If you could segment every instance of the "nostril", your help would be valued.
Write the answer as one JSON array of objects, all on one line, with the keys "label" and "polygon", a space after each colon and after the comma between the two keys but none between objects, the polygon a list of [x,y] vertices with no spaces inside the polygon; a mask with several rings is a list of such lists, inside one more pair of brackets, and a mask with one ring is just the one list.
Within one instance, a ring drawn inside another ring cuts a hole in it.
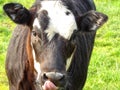
[{"label": "nostril", "polygon": [[58,80],[62,80],[65,79],[65,75],[64,75]]},{"label": "nostril", "polygon": [[44,73],[43,76],[43,80],[48,80],[48,76],[47,78],[46,73]]}]

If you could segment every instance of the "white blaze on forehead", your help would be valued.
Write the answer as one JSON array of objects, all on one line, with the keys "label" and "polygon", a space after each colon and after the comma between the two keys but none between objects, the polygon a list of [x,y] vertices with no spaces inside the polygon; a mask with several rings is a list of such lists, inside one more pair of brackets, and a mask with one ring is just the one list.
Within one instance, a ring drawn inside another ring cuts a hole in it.
[{"label": "white blaze on forehead", "polygon": [[31,44],[32,48],[32,52],[34,61],[34,67],[37,73],[37,76],[36,81],[38,81],[40,77],[41,70],[40,69],[40,62],[39,64],[36,60],[35,52],[33,48],[32,43]]},{"label": "white blaze on forehead", "polygon": [[[73,13],[69,10],[63,5],[62,4],[60,1],[42,1],[41,4],[41,8],[38,12],[38,15],[42,10],[46,10],[48,12],[48,16],[50,19],[48,27],[46,30],[46,32],[48,35],[49,40],[53,39],[51,38],[56,34],[54,33],[58,33],[66,39],[70,39],[71,36],[74,30],[78,28],[77,27],[75,19]],[[71,13],[68,15],[66,15],[66,11],[67,12]]]}]

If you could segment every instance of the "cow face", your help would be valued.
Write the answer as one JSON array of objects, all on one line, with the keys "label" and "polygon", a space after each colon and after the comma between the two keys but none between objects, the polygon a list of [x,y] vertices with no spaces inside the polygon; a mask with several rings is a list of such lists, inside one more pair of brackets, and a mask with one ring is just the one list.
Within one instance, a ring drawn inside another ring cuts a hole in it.
[{"label": "cow face", "polygon": [[39,65],[36,63],[35,68],[36,68],[40,74],[41,80],[43,84],[48,80],[52,81],[56,86],[64,87],[64,86],[66,82],[66,65],[67,59],[72,55],[75,46],[71,43],[70,39],[72,34],[77,28],[76,22],[74,16],[70,10],[69,10],[58,1],[45,1],[41,2],[41,7],[37,12],[36,18],[35,19],[33,23],[33,27],[31,39],[32,40],[33,52],[35,56],[34,55],[34,60],[39,63],[40,68],[38,70],[38,67],[36,65]]},{"label": "cow face", "polygon": [[[31,12],[21,5],[17,3],[12,3],[4,5],[4,9],[7,14],[15,23],[27,25],[33,28],[31,30],[30,32],[31,34],[29,43],[31,46],[32,51],[31,52],[33,56],[34,64],[34,68],[37,75],[36,78],[36,82],[40,82],[40,86],[45,90],[54,90],[58,89],[65,88],[68,82],[66,72],[67,74],[66,65],[67,61],[70,57],[74,56],[74,54],[76,47],[77,47],[75,43],[80,43],[78,42],[74,42],[75,40],[76,35],[73,31],[79,32],[83,32],[87,33],[96,31],[107,19],[107,16],[103,14],[99,13],[95,11],[90,11],[83,15],[78,17],[74,17],[73,13],[65,6],[59,1],[43,1],[39,4],[41,8],[37,8],[36,14],[34,19],[32,23],[33,23],[33,25],[31,24],[32,18]],[[74,34],[74,40],[72,37]]]}]

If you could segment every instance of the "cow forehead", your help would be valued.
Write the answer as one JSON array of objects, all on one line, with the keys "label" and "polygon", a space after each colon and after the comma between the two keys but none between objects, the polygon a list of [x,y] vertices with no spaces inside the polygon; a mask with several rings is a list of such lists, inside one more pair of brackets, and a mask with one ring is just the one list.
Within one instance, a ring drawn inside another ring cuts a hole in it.
[{"label": "cow forehead", "polygon": [[[57,1],[42,1],[41,3],[41,7],[39,11],[38,9],[38,15],[42,10],[46,10],[48,12],[48,16],[50,20],[49,21],[48,27],[45,31],[47,34],[49,40],[53,39],[52,38],[55,34],[56,33],[57,33],[66,39],[70,39],[71,36],[74,30],[77,30],[77,27],[74,15],[73,14],[69,9],[66,9],[68,8],[61,3],[63,2],[60,2],[59,0]],[[35,20],[33,26],[33,27],[36,26],[39,28],[41,27],[38,20],[40,19],[38,18],[36,19]]]}]

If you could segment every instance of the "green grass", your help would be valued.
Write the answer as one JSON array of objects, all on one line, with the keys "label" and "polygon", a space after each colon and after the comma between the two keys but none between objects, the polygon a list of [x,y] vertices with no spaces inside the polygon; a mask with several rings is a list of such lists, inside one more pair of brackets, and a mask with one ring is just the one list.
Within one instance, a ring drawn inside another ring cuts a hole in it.
[{"label": "green grass", "polygon": [[92,56],[91,61],[89,66],[89,70],[88,75],[87,82],[85,86],[84,90],[120,90],[120,8],[120,4],[119,0],[95,0],[95,2],[97,6],[97,11],[103,12],[109,16],[109,20],[108,21],[102,28],[98,30],[96,38],[95,45]]},{"label": "green grass", "polygon": [[[109,20],[108,21],[103,27],[98,30],[96,37],[95,44],[89,67],[88,76],[84,89],[85,90],[120,90],[120,30],[120,1],[118,0],[94,0],[96,4],[97,8],[97,11],[103,12],[109,16]],[[0,0],[0,90],[8,90],[8,83],[7,78],[5,72],[5,57],[7,48],[12,31],[14,29],[15,25],[5,14],[2,9],[2,7],[5,3],[10,2],[16,1],[16,0]],[[28,8],[32,5],[32,1],[28,0],[17,0],[18,1],[16,2],[20,2]]]}]

